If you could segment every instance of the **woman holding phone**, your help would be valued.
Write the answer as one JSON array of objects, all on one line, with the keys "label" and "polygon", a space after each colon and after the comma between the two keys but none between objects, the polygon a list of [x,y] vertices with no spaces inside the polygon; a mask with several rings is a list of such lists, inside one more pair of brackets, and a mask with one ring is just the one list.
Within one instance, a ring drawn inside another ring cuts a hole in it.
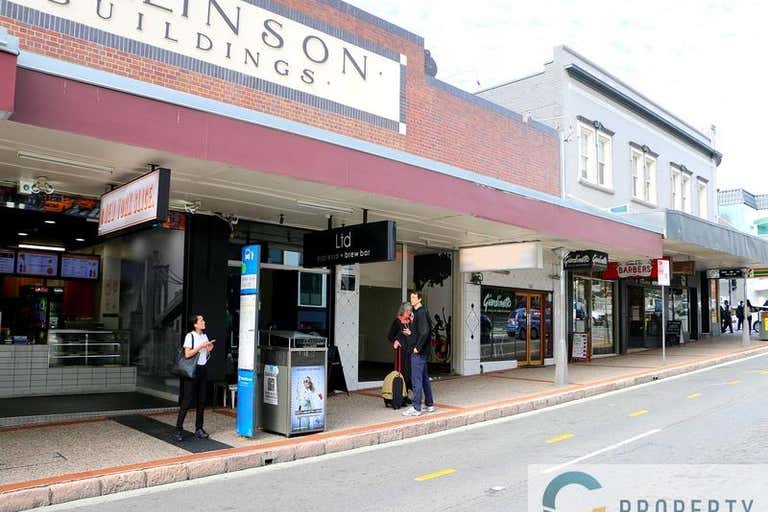
[{"label": "woman holding phone", "polygon": [[205,333],[206,323],[202,315],[194,314],[189,319],[191,329],[185,337],[183,345],[186,359],[197,357],[197,366],[194,378],[182,377],[180,408],[178,414],[174,438],[178,442],[183,441],[183,424],[188,411],[195,403],[196,411],[195,438],[204,439],[210,437],[203,428],[207,383],[207,373],[206,366],[210,353],[213,349],[213,340],[209,340]]}]

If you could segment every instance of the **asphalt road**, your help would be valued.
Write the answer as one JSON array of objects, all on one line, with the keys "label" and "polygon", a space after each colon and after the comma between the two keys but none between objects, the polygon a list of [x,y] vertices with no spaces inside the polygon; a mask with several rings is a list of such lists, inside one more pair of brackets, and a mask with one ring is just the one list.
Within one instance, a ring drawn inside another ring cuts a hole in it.
[{"label": "asphalt road", "polygon": [[747,464],[768,462],[768,356],[762,356],[709,370],[540,411],[420,438],[312,459],[62,505],[40,510],[71,510],[95,512],[172,510],[209,512],[241,510],[278,511],[360,511],[413,510],[421,511],[488,510],[520,511],[526,509],[526,477],[529,464],[566,465],[573,462],[596,464]]}]

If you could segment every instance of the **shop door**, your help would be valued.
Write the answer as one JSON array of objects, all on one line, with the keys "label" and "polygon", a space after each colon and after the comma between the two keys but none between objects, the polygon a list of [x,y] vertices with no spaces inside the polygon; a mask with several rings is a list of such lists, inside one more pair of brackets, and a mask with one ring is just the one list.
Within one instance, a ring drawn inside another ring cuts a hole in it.
[{"label": "shop door", "polygon": [[645,346],[644,311],[645,308],[643,288],[635,286],[628,287],[629,303],[628,313],[629,319],[629,348],[639,348]]},{"label": "shop door", "polygon": [[518,339],[525,341],[525,350],[517,355],[518,364],[528,366],[543,365],[544,360],[543,341],[546,328],[542,321],[543,317],[544,297],[542,293],[532,293],[516,292],[515,297],[516,308],[514,314],[517,319],[518,330],[517,335]]}]

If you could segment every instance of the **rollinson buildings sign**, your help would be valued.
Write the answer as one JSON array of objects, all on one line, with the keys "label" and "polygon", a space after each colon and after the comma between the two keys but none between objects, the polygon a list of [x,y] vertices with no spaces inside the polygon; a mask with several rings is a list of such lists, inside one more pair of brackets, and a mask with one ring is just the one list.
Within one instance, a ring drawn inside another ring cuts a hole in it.
[{"label": "rollinson buildings sign", "polygon": [[[289,90],[324,99],[334,105],[348,107],[335,110],[372,122],[376,119],[389,121],[386,126],[404,132],[405,120],[401,98],[404,94],[405,56],[342,33],[332,27],[265,0],[28,0],[12,2],[0,2],[4,16],[78,36],[88,31],[88,38],[96,42],[112,42],[117,49],[141,54],[134,41],[166,51],[167,55],[147,54],[173,65],[185,65],[176,56],[186,57],[216,66],[188,66],[220,78],[229,79],[232,71],[254,78],[248,85],[295,99],[297,95],[285,93]],[[96,34],[86,30],[72,30],[74,25],[95,29]],[[354,43],[339,37],[355,38]]]}]

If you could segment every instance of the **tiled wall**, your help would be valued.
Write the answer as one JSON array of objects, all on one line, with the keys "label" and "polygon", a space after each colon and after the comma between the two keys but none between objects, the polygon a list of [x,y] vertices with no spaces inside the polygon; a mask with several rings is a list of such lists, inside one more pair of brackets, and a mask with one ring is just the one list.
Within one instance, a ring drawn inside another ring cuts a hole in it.
[{"label": "tiled wall", "polygon": [[102,367],[74,366],[48,368],[48,345],[0,345],[0,397],[80,393],[134,391],[136,386],[136,367]]}]

